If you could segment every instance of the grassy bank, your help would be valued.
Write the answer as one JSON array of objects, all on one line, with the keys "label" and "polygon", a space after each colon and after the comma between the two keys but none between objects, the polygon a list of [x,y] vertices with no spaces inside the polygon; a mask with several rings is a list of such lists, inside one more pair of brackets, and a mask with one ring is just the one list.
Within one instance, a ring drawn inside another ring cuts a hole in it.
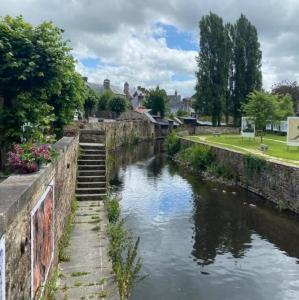
[{"label": "grassy bank", "polygon": [[297,147],[287,147],[286,142],[286,137],[271,134],[267,134],[263,139],[264,144],[268,145],[269,149],[265,152],[260,150],[260,141],[259,137],[254,138],[256,139],[243,138],[239,135],[229,135],[215,136],[211,135],[197,136],[191,136],[185,137],[191,141],[200,142],[204,142],[211,145],[214,145],[229,149],[243,153],[255,155],[260,156],[271,159],[277,159],[289,163],[296,165],[299,165],[299,151]]}]

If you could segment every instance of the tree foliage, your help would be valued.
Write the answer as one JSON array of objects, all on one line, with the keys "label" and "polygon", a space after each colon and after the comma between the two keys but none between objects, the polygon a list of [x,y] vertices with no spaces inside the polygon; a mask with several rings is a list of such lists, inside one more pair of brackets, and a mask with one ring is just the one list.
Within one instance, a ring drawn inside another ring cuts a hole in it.
[{"label": "tree foliage", "polygon": [[262,141],[263,131],[268,123],[274,124],[278,121],[284,120],[285,118],[294,114],[291,100],[289,96],[277,97],[279,96],[265,92],[255,91],[250,93],[248,97],[248,102],[243,104],[242,108],[246,116],[250,117],[254,121],[256,129],[261,130],[261,143]]},{"label": "tree foliage", "polygon": [[256,28],[252,25],[246,17],[242,14],[240,18],[237,21],[234,27],[233,61],[234,67],[234,90],[232,94],[232,105],[233,109],[232,114],[234,118],[234,124],[239,126],[241,115],[241,105],[247,101],[248,94],[255,90],[260,90],[262,86],[261,61],[262,56]]},{"label": "tree foliage", "polygon": [[214,126],[220,125],[221,115],[223,108],[224,99],[225,99],[227,71],[225,67],[225,56],[224,54],[226,50],[224,28],[222,19],[215,14],[211,13],[208,15],[203,17],[199,23],[200,31],[200,51],[197,60],[199,71],[198,69],[197,76],[198,82],[196,88],[197,92],[196,96],[197,100],[196,105],[197,111],[202,114],[212,116],[212,122]]},{"label": "tree foliage", "polygon": [[82,107],[86,91],[84,82],[80,75],[75,72],[74,60],[70,53],[70,49],[62,36],[63,31],[55,26],[50,22],[44,22],[35,27],[24,21],[21,16],[14,18],[8,16],[0,20],[0,95],[3,99],[3,104],[0,113],[0,128],[1,132],[0,145],[8,145],[13,142],[19,142],[25,140],[40,140],[46,137],[50,127],[54,127],[58,138],[61,134],[63,125],[73,119],[75,109]]},{"label": "tree foliage", "polygon": [[164,89],[160,89],[158,85],[156,88],[157,89],[151,89],[146,97],[144,104],[146,108],[147,108],[151,109],[153,114],[155,115],[159,113],[161,114],[159,115],[163,118],[166,112],[167,105],[166,107],[167,99],[167,95],[165,90]]},{"label": "tree foliage", "polygon": [[86,98],[84,103],[84,107],[85,117],[88,118],[95,109],[99,101],[99,97],[97,93],[94,92],[91,88],[87,87],[87,93]]},{"label": "tree foliage", "polygon": [[198,113],[211,116],[213,125],[220,125],[221,116],[225,115],[227,122],[229,115],[233,116],[235,125],[239,125],[241,114],[241,105],[247,101],[247,95],[254,90],[260,90],[262,85],[261,66],[261,52],[256,29],[243,14],[234,25],[229,23],[224,25],[222,19],[216,15],[211,13],[202,18],[199,24],[200,30],[200,49],[197,61],[198,65],[195,108]]},{"label": "tree foliage", "polygon": [[299,113],[299,87],[297,83],[298,82],[292,82],[284,81],[274,85],[274,86],[272,89],[272,93],[275,94],[281,95],[285,95],[289,94],[291,97],[293,101],[293,105],[294,109],[295,112]]},{"label": "tree foliage", "polygon": [[126,111],[128,107],[128,103],[127,99],[121,96],[115,95],[109,99],[108,105],[108,109],[113,112],[114,112],[118,115],[122,112]]},{"label": "tree foliage", "polygon": [[109,90],[105,90],[99,97],[98,106],[98,110],[100,111],[108,109],[108,104],[110,99],[113,95],[113,93]]}]

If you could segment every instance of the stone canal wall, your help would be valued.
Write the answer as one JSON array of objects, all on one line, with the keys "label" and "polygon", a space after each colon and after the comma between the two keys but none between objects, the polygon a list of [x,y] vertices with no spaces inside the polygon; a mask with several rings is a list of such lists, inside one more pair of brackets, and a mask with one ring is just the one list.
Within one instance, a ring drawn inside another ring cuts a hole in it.
[{"label": "stone canal wall", "polygon": [[[269,160],[260,160],[254,164],[247,155],[235,151],[229,150],[214,146],[210,146],[215,158],[215,160],[218,164],[230,170],[239,185],[275,203],[280,207],[289,209],[294,212],[299,213],[299,167],[289,165]],[[182,138],[182,143],[186,145],[192,145],[198,143],[183,139]]]},{"label": "stone canal wall", "polygon": [[[53,146],[59,152],[59,156],[55,162],[44,167],[40,171],[36,173],[25,175],[12,175],[0,184],[0,228],[1,236],[5,238],[5,247],[6,255],[5,264],[6,286],[6,299],[30,299],[31,293],[32,280],[39,280],[45,276],[42,271],[46,265],[56,266],[58,259],[58,244],[70,210],[70,204],[74,194],[76,180],[78,141],[78,137],[64,137]],[[51,217],[52,205],[52,192],[48,193],[43,202],[43,196],[47,190],[52,191],[51,184],[54,183],[54,202],[53,217]],[[53,244],[47,240],[48,232],[52,227],[54,239],[54,247],[48,246]],[[33,260],[40,262],[36,265],[32,265]],[[34,270],[33,274],[35,279],[32,276],[32,266]],[[33,226],[31,226],[31,218],[33,221]],[[38,250],[32,251],[32,247]],[[4,255],[0,253],[2,260]],[[32,254],[37,253],[35,258]],[[33,234],[36,238],[31,238]],[[34,227],[35,233],[32,232]]]},{"label": "stone canal wall", "polygon": [[222,127],[204,126],[197,126],[195,130],[195,134],[197,135],[216,134],[214,133],[223,134],[238,134],[240,133],[240,129],[235,127]]},{"label": "stone canal wall", "polygon": [[139,120],[131,120],[133,121],[125,120],[127,121],[104,122],[90,123],[84,124],[84,129],[94,130],[105,131],[106,135],[106,145],[107,149],[114,149],[120,146],[125,145],[134,144],[140,141],[150,140],[155,138],[155,127],[153,123],[147,121]]}]

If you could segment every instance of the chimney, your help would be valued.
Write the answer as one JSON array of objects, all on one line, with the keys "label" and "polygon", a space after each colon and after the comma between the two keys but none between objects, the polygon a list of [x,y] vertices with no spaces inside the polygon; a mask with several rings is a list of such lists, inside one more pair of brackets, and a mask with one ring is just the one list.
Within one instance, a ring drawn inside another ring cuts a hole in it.
[{"label": "chimney", "polygon": [[110,80],[109,79],[105,79],[103,85],[104,85],[104,89],[109,90],[110,88]]},{"label": "chimney", "polygon": [[126,81],[124,84],[124,92],[127,97],[129,94],[129,85]]}]

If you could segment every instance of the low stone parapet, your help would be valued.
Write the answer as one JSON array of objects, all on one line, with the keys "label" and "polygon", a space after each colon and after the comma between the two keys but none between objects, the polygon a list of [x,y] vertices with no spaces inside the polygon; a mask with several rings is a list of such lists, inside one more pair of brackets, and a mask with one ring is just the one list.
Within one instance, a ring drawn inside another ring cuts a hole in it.
[{"label": "low stone parapet", "polygon": [[[38,172],[26,175],[12,175],[0,184],[0,232],[5,242],[5,270],[6,280],[6,299],[29,299],[41,291],[40,286],[58,260],[58,244],[70,210],[70,204],[75,192],[77,165],[78,137],[64,137],[53,146],[59,153],[56,161],[44,167]],[[3,254],[0,248],[0,256]],[[4,255],[0,259],[4,259]]]}]

